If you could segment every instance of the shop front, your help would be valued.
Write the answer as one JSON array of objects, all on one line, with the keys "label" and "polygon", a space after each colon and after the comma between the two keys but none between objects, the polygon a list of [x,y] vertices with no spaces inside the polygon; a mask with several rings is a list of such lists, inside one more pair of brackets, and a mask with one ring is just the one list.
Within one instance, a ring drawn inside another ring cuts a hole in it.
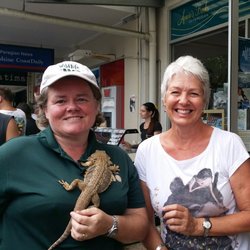
[{"label": "shop front", "polygon": [[204,121],[214,126],[240,134],[250,152],[250,149],[250,60],[250,2],[247,0],[234,1],[226,0],[217,1],[213,0],[195,0],[191,1],[181,2],[172,1],[172,6],[168,3],[168,10],[170,23],[169,34],[169,47],[171,52],[168,59],[172,61],[180,56],[189,54],[200,59],[204,64],[208,70],[210,75],[211,91],[210,101],[208,109],[204,111]]},{"label": "shop front", "polygon": [[25,102],[34,103],[34,94],[39,91],[39,89],[41,78],[43,72],[49,65],[54,63],[54,50],[52,49],[39,48],[22,46],[16,46],[12,45],[0,44],[0,86],[10,88],[15,95],[14,105],[16,106],[20,102]]}]

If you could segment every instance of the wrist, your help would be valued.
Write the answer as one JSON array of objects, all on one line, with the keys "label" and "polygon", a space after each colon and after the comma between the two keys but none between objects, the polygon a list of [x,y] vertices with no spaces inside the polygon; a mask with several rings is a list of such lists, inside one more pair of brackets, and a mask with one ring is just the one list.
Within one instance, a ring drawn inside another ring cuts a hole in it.
[{"label": "wrist", "polygon": [[189,236],[202,236],[204,235],[204,231],[203,224],[204,218],[202,217],[198,217],[200,218],[195,218],[194,221],[194,227]]},{"label": "wrist", "polygon": [[210,232],[211,227],[212,229],[212,224],[209,218],[210,217],[205,217],[203,222],[202,225],[204,230],[203,235],[204,237],[208,237]]},{"label": "wrist", "polygon": [[117,216],[113,215],[112,218],[113,222],[112,220],[112,225],[110,229],[108,231],[106,235],[107,237],[111,238],[115,238],[118,232],[118,220]]}]

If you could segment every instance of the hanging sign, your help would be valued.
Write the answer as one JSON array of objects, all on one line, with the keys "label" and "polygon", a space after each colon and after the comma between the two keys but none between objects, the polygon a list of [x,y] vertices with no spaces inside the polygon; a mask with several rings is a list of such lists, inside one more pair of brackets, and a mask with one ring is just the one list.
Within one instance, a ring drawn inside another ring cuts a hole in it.
[{"label": "hanging sign", "polygon": [[29,47],[20,46],[6,45],[0,44],[0,68],[11,69],[16,69],[26,71],[43,71],[50,65],[54,63],[54,51],[53,49],[49,49]]},{"label": "hanging sign", "polygon": [[[228,0],[220,0],[222,1],[214,0],[195,0],[187,2],[187,3],[176,8],[171,11],[171,40],[182,38],[186,36],[191,36],[199,32],[218,25],[228,22],[228,14],[229,10],[228,5]],[[250,14],[250,0],[239,0],[239,16],[242,17]]]}]

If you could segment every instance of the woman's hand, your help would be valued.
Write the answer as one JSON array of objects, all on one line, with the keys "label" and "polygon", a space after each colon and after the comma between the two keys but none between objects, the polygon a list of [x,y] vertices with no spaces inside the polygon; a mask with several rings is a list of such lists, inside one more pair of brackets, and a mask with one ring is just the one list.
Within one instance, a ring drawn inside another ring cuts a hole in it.
[{"label": "woman's hand", "polygon": [[[91,207],[82,211],[71,212],[71,220],[72,224],[71,235],[76,240],[82,241],[94,238],[101,235],[106,235],[111,228],[113,224],[113,220],[112,216],[107,214],[101,210],[95,207]],[[116,236],[116,240],[126,244],[135,242],[143,240],[147,232],[148,228],[148,220],[145,208],[136,208],[132,209],[127,209],[123,215],[118,215],[118,231]]]},{"label": "woman's hand", "polygon": [[111,216],[105,213],[101,210],[97,208],[94,207],[90,207],[90,208],[83,210],[69,213],[71,214],[71,224],[72,222],[71,236],[76,240],[81,241],[91,239],[97,237],[97,236],[106,234],[111,227],[112,227],[112,223],[113,221]]},{"label": "woman's hand", "polygon": [[175,232],[190,236],[193,235],[194,237],[197,227],[197,221],[191,214],[187,208],[181,205],[175,204],[170,204],[172,205],[168,205],[163,208],[163,214],[164,214],[163,218],[165,222],[169,229]]},{"label": "woman's hand", "polygon": [[130,150],[132,146],[129,142],[125,141],[124,141],[121,143],[124,149],[126,150]]}]

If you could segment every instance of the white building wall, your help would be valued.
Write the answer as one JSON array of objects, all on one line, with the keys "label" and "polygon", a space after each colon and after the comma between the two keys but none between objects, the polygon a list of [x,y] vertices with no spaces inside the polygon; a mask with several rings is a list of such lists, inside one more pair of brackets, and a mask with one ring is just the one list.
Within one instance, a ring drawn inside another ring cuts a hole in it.
[{"label": "white building wall", "polygon": [[[149,101],[150,92],[149,91],[149,41],[141,40],[137,38],[106,34],[103,34],[88,42],[84,43],[84,49],[90,49],[98,53],[115,54],[117,60],[123,58],[125,59],[125,64],[124,107],[124,122],[125,128],[136,128],[138,129],[141,122],[139,114],[139,110],[142,103]],[[163,130],[167,129],[170,125],[163,108],[161,98],[160,87],[162,78],[165,70],[171,59],[170,30],[170,10],[188,1],[174,0],[166,0],[163,8],[156,10],[156,18],[157,48],[156,63],[157,67],[156,74],[156,81],[155,85],[156,91],[156,105],[158,106],[160,113],[160,120],[163,126]],[[140,18],[122,26],[122,28],[137,31],[148,32],[148,14],[147,10],[143,9]],[[135,112],[130,112],[129,105],[129,100],[131,96],[135,96],[136,102],[136,108]],[[138,136],[132,140],[139,140]],[[98,61],[97,64],[106,63]]]},{"label": "white building wall", "polygon": [[[125,64],[124,107],[124,122],[125,128],[136,128],[138,129],[141,122],[139,114],[140,105],[150,100],[149,85],[149,41],[141,40],[137,38],[106,34],[103,34],[88,42],[84,43],[84,49],[90,49],[98,53],[115,54],[117,60],[123,58],[125,59]],[[156,90],[156,99],[155,104],[157,105],[160,112],[160,120],[163,126],[163,130],[169,128],[170,124],[162,105],[160,89],[161,82],[165,69],[171,60],[170,31],[170,10],[187,1],[175,0],[166,0],[163,8],[156,10],[156,31],[157,35],[156,44],[157,51],[156,60],[156,81],[155,86]],[[149,19],[147,10],[144,8],[141,13],[140,18],[122,26],[122,29],[126,29],[144,32],[148,32]],[[129,100],[134,94],[136,101],[136,108],[135,112],[130,112],[129,107]],[[130,140],[139,140],[139,138],[133,138]],[[98,61],[97,64],[106,63]],[[97,47],[99,51],[95,51]]]},{"label": "white building wall", "polygon": [[165,0],[165,6],[157,11],[157,38],[158,44],[157,42],[158,68],[158,82],[159,93],[158,104],[160,108],[160,116],[162,125],[164,130],[169,128],[170,124],[169,120],[164,111],[164,107],[162,106],[160,90],[160,87],[164,72],[166,68],[169,64],[171,61],[171,55],[170,32],[170,10],[189,1],[177,0]]},{"label": "white building wall", "polygon": [[[140,107],[141,103],[148,101],[148,73],[148,56],[147,52],[148,41],[143,41],[137,38],[106,34],[102,34],[93,40],[84,43],[84,47],[80,48],[92,50],[97,53],[110,54],[116,55],[116,60],[120,59],[124,59],[125,65],[124,88],[124,128],[137,128],[139,131],[139,126],[141,122],[139,112]],[[122,27],[125,29],[132,29],[137,31],[139,25],[141,28],[141,20],[135,20]],[[131,96],[135,96],[136,102],[135,111],[130,113],[129,105],[129,101]],[[134,135],[128,135],[129,141],[140,141],[140,136],[136,134]],[[102,61],[96,61],[95,67],[108,62]],[[92,60],[90,59],[84,59],[82,62],[83,64],[85,60]]]}]

